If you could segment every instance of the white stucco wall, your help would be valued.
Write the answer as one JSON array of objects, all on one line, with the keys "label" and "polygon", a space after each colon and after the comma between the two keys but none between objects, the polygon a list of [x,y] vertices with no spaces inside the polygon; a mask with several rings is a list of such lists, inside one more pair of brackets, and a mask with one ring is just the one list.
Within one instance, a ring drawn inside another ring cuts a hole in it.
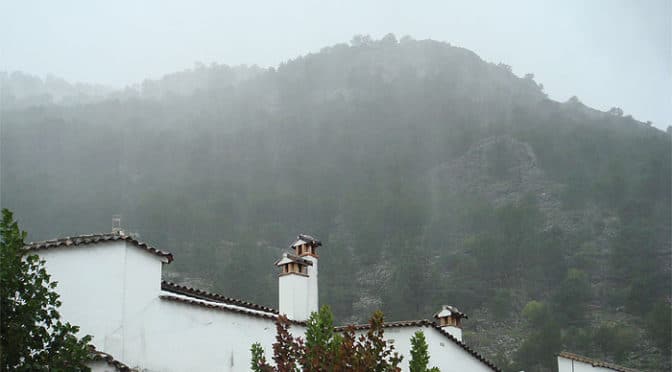
[{"label": "white stucco wall", "polygon": [[[479,360],[473,355],[465,350],[434,328],[424,327],[424,332],[428,345],[432,366],[438,366],[442,372],[473,371],[492,371],[492,369]],[[410,359],[410,346],[407,353]]]},{"label": "white stucco wall", "polygon": [[[127,343],[128,349],[136,351],[126,354],[124,362],[131,366],[138,366],[151,371],[249,371],[251,354],[249,349],[253,343],[258,342],[264,346],[269,362],[272,355],[271,346],[275,338],[275,324],[273,320],[260,318],[156,298],[154,302],[134,320],[132,326],[139,331],[140,336]],[[295,327],[295,332],[304,333],[304,328]]]},{"label": "white stucco wall", "polygon": [[156,299],[160,290],[162,258],[124,241],[114,241],[84,246],[60,247],[36,252],[46,261],[47,272],[58,282],[57,290],[61,297],[62,305],[60,311],[63,318],[80,327],[80,334],[93,336],[92,344],[122,361],[129,352],[128,340],[135,340],[142,336],[137,328],[128,324],[135,319]]},{"label": "white stucco wall", "polygon": [[[98,350],[108,353],[127,365],[140,368],[144,371],[249,371],[250,347],[255,342],[260,342],[265,348],[270,361],[275,334],[275,322],[271,319],[266,319],[160,299],[162,258],[152,254],[129,243],[116,241],[84,246],[60,247],[36,252],[46,261],[46,267],[53,279],[59,282],[57,289],[63,304],[60,310],[63,318],[80,327],[80,335],[89,334],[93,336],[92,342]],[[104,362],[90,362],[94,370],[107,371],[111,367]],[[304,327],[294,326],[293,333],[302,335],[305,331]],[[307,290],[306,278],[302,277],[303,292]],[[306,309],[304,296],[302,309]]]},{"label": "white stucco wall", "polygon": [[462,335],[463,333],[461,328],[454,326],[446,326],[445,325],[444,330],[453,336],[457,339],[461,341],[462,341]]},{"label": "white stucco wall", "polygon": [[[396,352],[403,356],[401,367],[403,371],[408,371],[411,356],[410,352],[411,348],[411,339],[416,331],[420,330],[424,333],[428,346],[428,350],[430,357],[430,362],[429,367],[438,367],[442,372],[489,371],[493,370],[435,329],[430,327],[419,326],[417,327],[406,327],[384,328],[384,335],[387,340],[394,340],[393,344]],[[356,332],[359,335],[367,332],[366,330]]]},{"label": "white stucco wall", "polygon": [[[215,309],[160,298],[165,295],[183,299],[188,297],[160,290],[162,258],[128,243],[116,241],[84,246],[54,248],[37,252],[47,263],[47,270],[59,284],[57,288],[63,302],[61,313],[65,319],[81,327],[81,334],[90,334],[97,349],[132,367],[145,371],[249,371],[251,345],[257,341],[265,347],[268,361],[272,361],[272,346],[276,334],[274,320],[219,309],[223,307],[236,308],[232,305],[222,305]],[[427,327],[385,328],[386,338],[395,340],[394,346],[404,357],[403,368],[407,371],[410,354],[410,339],[416,330],[423,329],[428,343],[432,366],[438,366],[443,372],[458,371],[489,371],[488,367],[433,328]],[[308,278],[296,275],[280,276],[280,308],[292,307],[296,319],[307,319],[309,302],[317,311],[316,292],[314,302],[308,301],[306,294],[310,292]],[[95,371],[109,371],[110,366],[103,362],[92,362]],[[294,325],[291,332],[296,335],[303,335],[306,328]],[[291,304],[283,303],[283,298],[291,299]],[[210,301],[191,299],[204,304]]]},{"label": "white stucco wall", "polygon": [[608,368],[602,367],[594,367],[590,364],[558,356],[558,372],[613,372],[614,370]]},{"label": "white stucco wall", "polygon": [[58,284],[57,288],[62,304],[60,311],[63,318],[80,327],[80,335],[90,334],[94,337],[93,342],[100,348],[111,354],[121,354],[121,327],[122,323],[125,273],[124,259],[126,250],[126,242],[108,242],[100,244],[85,246],[62,247],[38,251],[39,256],[46,260],[46,270]]}]

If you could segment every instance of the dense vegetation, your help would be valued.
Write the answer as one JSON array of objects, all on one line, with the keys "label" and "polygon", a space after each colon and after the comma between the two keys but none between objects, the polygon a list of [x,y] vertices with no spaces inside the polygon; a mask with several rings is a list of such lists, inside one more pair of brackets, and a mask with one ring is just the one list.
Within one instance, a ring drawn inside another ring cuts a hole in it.
[{"label": "dense vegetation", "polygon": [[0,224],[0,310],[0,371],[52,371],[56,372],[75,371],[91,371],[85,364],[92,356],[89,348],[90,336],[78,337],[79,328],[61,319],[59,313],[60,297],[56,291],[57,283],[51,280],[44,267],[44,262],[35,254],[24,254],[24,240],[26,233],[20,230],[10,211],[2,208],[2,218]]},{"label": "dense vegetation", "polygon": [[[341,332],[334,331],[333,314],[328,306],[324,306],[318,311],[311,314],[306,325],[305,338],[293,336],[290,331],[290,321],[282,315],[276,320],[276,341],[273,345],[273,364],[266,361],[263,347],[258,343],[253,344],[251,348],[252,359],[250,367],[253,372],[338,372],[342,371],[361,372],[401,372],[399,365],[404,357],[394,351],[395,347],[384,337],[384,314],[379,310],[374,313],[369,321],[369,327],[365,333],[356,336],[353,324]],[[415,346],[412,351],[421,358],[430,359],[427,350],[419,350]]]},{"label": "dense vegetation", "polygon": [[332,305],[338,323],[362,320],[380,307],[390,320],[428,317],[444,303],[453,304],[470,314],[464,338],[507,367],[541,371],[552,365],[552,353],[564,349],[645,369],[670,368],[670,335],[671,181],[670,136],[615,109],[605,113],[588,108],[575,97],[562,104],[548,99],[532,74],[517,78],[506,65],[486,63],[471,51],[435,41],[397,40],[391,34],[377,42],[361,36],[269,69],[202,65],[88,104],[7,106],[2,113],[2,205],[14,209],[33,239],[109,230],[112,214],[122,214],[125,229],[177,255],[167,274],[217,291],[275,306],[278,284],[271,264],[297,232],[312,233],[325,243],[320,252],[320,301]]}]

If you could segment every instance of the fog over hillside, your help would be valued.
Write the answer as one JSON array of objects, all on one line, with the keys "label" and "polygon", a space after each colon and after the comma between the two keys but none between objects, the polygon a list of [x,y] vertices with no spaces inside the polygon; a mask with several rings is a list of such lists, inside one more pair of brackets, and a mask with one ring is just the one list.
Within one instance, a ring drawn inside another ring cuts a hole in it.
[{"label": "fog over hillside", "polygon": [[[31,240],[110,230],[111,215],[121,214],[124,228],[177,257],[166,269],[170,278],[263,304],[276,305],[277,283],[272,263],[296,232],[309,232],[323,240],[320,256],[320,303],[330,303],[339,322],[363,321],[375,308],[382,308],[389,320],[425,318],[441,303],[454,303],[470,315],[464,337],[507,370],[547,370],[552,364],[549,355],[564,349],[648,370],[670,369],[670,337],[659,330],[669,327],[671,196],[670,134],[628,115],[616,101],[613,110],[596,110],[575,97],[560,101],[548,97],[543,82],[531,74],[515,74],[515,66],[487,61],[471,50],[444,42],[388,34],[378,39],[360,35],[270,67],[201,64],[119,90],[90,85],[38,83],[28,75],[4,74],[3,79],[32,82],[39,96],[50,94],[53,98],[31,102],[26,89],[21,97],[14,86],[2,94],[22,104],[3,104],[0,143],[1,206],[12,209]],[[81,99],[67,100],[65,92]]]},{"label": "fog over hillside", "polygon": [[487,61],[511,65],[517,76],[534,73],[552,99],[564,101],[573,96],[604,112],[615,105],[642,122],[652,121],[654,126],[663,129],[672,124],[672,3],[666,0],[592,0],[547,1],[517,0],[504,3],[484,0],[460,1],[358,1],[348,0],[325,4],[306,0],[290,0],[279,3],[256,0],[242,2],[199,0],[193,2],[153,0],[139,2],[127,0],[105,3],[71,0],[64,3],[29,0],[0,2],[0,71],[23,71],[43,78],[49,74],[74,82],[101,84],[119,89],[191,67],[195,62],[274,67],[285,61],[349,39],[355,34],[369,34],[378,40],[388,33],[450,42],[474,51]]}]

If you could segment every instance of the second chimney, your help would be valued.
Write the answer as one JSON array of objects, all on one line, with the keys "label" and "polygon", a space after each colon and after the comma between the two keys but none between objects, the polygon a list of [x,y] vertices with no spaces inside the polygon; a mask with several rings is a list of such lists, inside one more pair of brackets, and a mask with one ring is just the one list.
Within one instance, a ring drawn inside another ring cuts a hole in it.
[{"label": "second chimney", "polygon": [[312,312],[318,312],[318,262],[317,247],[321,246],[321,242],[309,235],[300,234],[290,247],[294,253],[285,253],[275,264],[281,268],[279,276],[279,311],[290,319],[301,321],[307,320]]},{"label": "second chimney", "polygon": [[468,319],[467,315],[459,311],[456,307],[449,305],[443,305],[440,311],[434,314],[434,318],[436,319],[439,326],[450,334],[458,340],[462,342],[462,334],[461,319]]}]

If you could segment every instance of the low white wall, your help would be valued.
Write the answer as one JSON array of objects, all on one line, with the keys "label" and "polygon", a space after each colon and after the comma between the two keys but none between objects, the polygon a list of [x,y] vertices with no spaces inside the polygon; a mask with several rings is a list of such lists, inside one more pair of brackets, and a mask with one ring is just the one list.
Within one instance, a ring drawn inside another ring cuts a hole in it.
[{"label": "low white wall", "polygon": [[[438,366],[442,372],[475,371],[492,371],[492,369],[474,356],[468,352],[434,328],[425,327],[424,332],[428,345],[432,366]],[[409,349],[409,359],[410,357],[410,347]]]},{"label": "low white wall", "polygon": [[[275,321],[261,318],[156,298],[152,305],[127,324],[140,332],[138,337],[130,340],[125,345],[129,351],[123,361],[131,367],[141,367],[150,371],[249,371],[251,357],[250,348],[253,343],[258,342],[262,344],[266,352],[267,359],[271,362],[272,352],[271,344],[275,341]],[[295,326],[294,331],[303,334],[304,329]]]},{"label": "low white wall", "polygon": [[613,372],[614,370],[608,368],[602,367],[594,367],[590,364],[570,359],[565,358],[558,356],[558,372]]},{"label": "low white wall", "polygon": [[[428,350],[430,357],[429,367],[437,367],[443,372],[488,371],[493,370],[442,334],[434,328],[422,326],[414,327],[409,326],[407,327],[384,328],[385,339],[390,340],[394,340],[393,344],[396,352],[404,357],[401,365],[402,371],[408,371],[411,357],[411,339],[417,330],[423,331],[428,345]],[[357,331],[357,335],[366,333],[366,329],[362,331]]]}]

